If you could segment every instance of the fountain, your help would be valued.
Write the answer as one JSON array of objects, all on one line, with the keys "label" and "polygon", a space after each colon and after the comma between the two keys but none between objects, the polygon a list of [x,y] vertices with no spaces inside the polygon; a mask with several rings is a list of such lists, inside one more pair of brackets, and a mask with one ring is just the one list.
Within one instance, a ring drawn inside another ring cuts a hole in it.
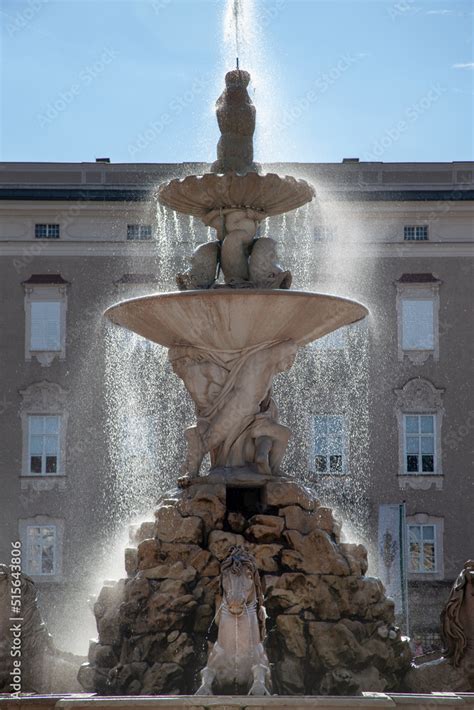
[{"label": "fountain", "polygon": [[[119,303],[105,313],[111,321],[169,349],[169,360],[195,402],[196,423],[186,430],[187,454],[174,491],[161,499],[153,521],[143,523],[133,534],[132,544],[126,551],[127,579],[104,586],[94,607],[100,640],[91,644],[88,663],[81,668],[79,679],[86,690],[107,694],[210,694],[214,692],[262,694],[349,694],[397,688],[410,663],[410,652],[394,623],[394,608],[378,579],[367,577],[367,552],[362,546],[341,541],[341,527],[330,509],[321,505],[313,492],[291,477],[282,475],[280,466],[292,431],[280,422],[272,391],[273,376],[292,367],[298,347],[366,317],[366,307],[346,298],[290,290],[292,275],[278,264],[276,241],[259,235],[259,226],[268,216],[286,213],[314,199],[314,189],[305,181],[260,172],[252,157],[255,109],[248,94],[249,74],[238,68],[226,74],[226,86],[216,105],[220,134],[216,160],[208,174],[172,180],[159,188],[158,201],[176,211],[197,218],[215,230],[216,239],[196,248],[187,271],[177,275],[178,292],[151,295]],[[219,636],[207,653],[215,634],[215,619],[219,624]],[[268,637],[263,622],[268,614]],[[202,469],[209,456],[210,470]]]}]

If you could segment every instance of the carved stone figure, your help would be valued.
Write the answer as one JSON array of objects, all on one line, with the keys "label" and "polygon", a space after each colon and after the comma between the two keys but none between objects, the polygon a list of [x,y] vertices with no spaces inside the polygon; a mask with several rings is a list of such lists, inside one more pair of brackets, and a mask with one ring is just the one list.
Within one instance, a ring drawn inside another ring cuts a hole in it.
[{"label": "carved stone figure", "polygon": [[188,290],[215,287],[218,265],[222,269],[225,285],[234,288],[289,288],[291,284],[291,273],[282,269],[277,262],[277,246],[275,241],[269,238],[255,238],[259,222],[264,218],[264,214],[251,209],[230,209],[213,210],[204,222],[215,230],[218,241],[200,245],[193,254],[190,269],[176,277],[179,290]]},{"label": "carved stone figure", "polygon": [[253,135],[255,130],[256,116],[256,111],[247,91],[251,76],[248,72],[237,69],[227,73],[225,77],[226,87],[216,103],[216,113],[221,136],[217,148],[217,161],[211,166],[211,171],[215,173],[224,173],[232,170],[244,174],[250,171],[257,171],[257,167],[253,161]]},{"label": "carved stone figure", "polygon": [[258,288],[290,288],[292,279],[291,272],[287,270],[283,270],[277,263],[277,244],[272,238],[259,238],[253,245],[249,259],[249,280]]},{"label": "carved stone figure", "polygon": [[186,430],[188,449],[184,473],[191,477],[199,475],[202,458],[210,452],[212,467],[255,465],[261,472],[277,474],[290,436],[290,430],[276,421],[277,409],[271,397],[271,387],[273,376],[292,367],[297,347],[291,340],[278,343],[266,343],[237,352],[215,351],[210,352],[187,346],[178,346],[170,349],[169,358],[176,373],[184,382],[196,406],[197,424]]},{"label": "carved stone figure", "polygon": [[178,274],[176,279],[179,290],[208,289],[213,285],[216,279],[220,247],[218,242],[209,242],[199,246],[193,253],[191,260],[191,266],[184,273]]},{"label": "carved stone figure", "polygon": [[259,574],[255,558],[241,546],[233,546],[221,565],[220,596],[216,618],[219,627],[218,638],[211,651],[206,666],[201,672],[202,683],[195,695],[212,695],[214,689],[224,692],[235,692],[236,686],[248,690],[248,694],[261,696],[270,694],[271,681],[269,663],[263,644],[265,636],[265,612]]},{"label": "carved stone figure", "polygon": [[474,691],[474,560],[468,560],[454,583],[447,601],[440,615],[441,629],[441,635],[445,648],[444,656],[440,659],[414,667],[408,672],[404,682],[407,689],[412,692],[431,692],[435,691],[470,692]]}]

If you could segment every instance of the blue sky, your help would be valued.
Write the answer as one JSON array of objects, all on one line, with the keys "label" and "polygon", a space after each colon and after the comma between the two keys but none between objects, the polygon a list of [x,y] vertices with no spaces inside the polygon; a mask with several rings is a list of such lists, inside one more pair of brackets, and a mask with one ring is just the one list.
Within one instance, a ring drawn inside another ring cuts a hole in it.
[{"label": "blue sky", "polygon": [[[444,161],[473,159],[474,4],[456,0],[239,0],[244,6],[240,65],[253,71],[252,94],[258,110],[257,160],[338,162],[345,157],[389,161]],[[2,101],[0,158],[5,161],[92,161],[97,157],[110,157],[113,162],[174,162],[212,160],[217,134],[212,109],[223,84],[223,73],[234,60],[233,38],[222,31],[226,0],[3,0],[1,4],[2,36]]]}]

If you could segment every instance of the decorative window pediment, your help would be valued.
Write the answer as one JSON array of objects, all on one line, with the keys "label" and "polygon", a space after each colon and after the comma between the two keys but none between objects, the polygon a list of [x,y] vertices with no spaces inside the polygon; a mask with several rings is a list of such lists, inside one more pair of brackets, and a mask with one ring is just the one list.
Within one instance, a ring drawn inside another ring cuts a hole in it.
[{"label": "decorative window pediment", "polygon": [[442,409],[444,389],[437,389],[429,380],[418,377],[410,380],[400,389],[396,389],[395,392],[397,399],[397,407],[405,411],[411,411],[415,412],[428,411],[436,412]]}]

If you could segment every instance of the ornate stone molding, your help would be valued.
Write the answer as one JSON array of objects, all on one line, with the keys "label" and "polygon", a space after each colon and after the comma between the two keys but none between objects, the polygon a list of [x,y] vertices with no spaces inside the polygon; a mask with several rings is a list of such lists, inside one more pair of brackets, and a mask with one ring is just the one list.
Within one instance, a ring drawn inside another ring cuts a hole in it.
[{"label": "ornate stone molding", "polygon": [[396,407],[406,412],[437,412],[443,408],[443,401],[444,389],[437,389],[429,380],[419,377],[411,379],[400,389],[394,390],[397,400]]},{"label": "ornate stone molding", "polygon": [[443,490],[443,476],[438,474],[437,475],[417,474],[399,474],[398,480],[400,489],[403,490],[411,489],[416,490],[429,490],[433,485],[436,490]]},{"label": "ornate stone molding", "polygon": [[20,409],[21,413],[26,412],[30,414],[39,413],[37,414],[50,413],[54,414],[62,412],[66,406],[67,392],[58,384],[43,380],[43,381],[31,384],[26,388],[19,391],[22,398]]},{"label": "ornate stone molding", "polygon": [[[442,420],[444,412],[443,401],[444,389],[438,389],[428,380],[420,377],[416,377],[408,381],[402,388],[393,390],[396,397],[395,412],[398,424],[399,440],[399,463],[398,480],[400,489],[404,490],[410,488],[417,490],[427,490],[434,486],[436,490],[442,490],[443,483],[442,470],[441,434]],[[434,442],[435,450],[435,471],[431,473],[407,473],[405,466],[405,442],[404,415],[412,413],[417,414],[435,414]]]}]

